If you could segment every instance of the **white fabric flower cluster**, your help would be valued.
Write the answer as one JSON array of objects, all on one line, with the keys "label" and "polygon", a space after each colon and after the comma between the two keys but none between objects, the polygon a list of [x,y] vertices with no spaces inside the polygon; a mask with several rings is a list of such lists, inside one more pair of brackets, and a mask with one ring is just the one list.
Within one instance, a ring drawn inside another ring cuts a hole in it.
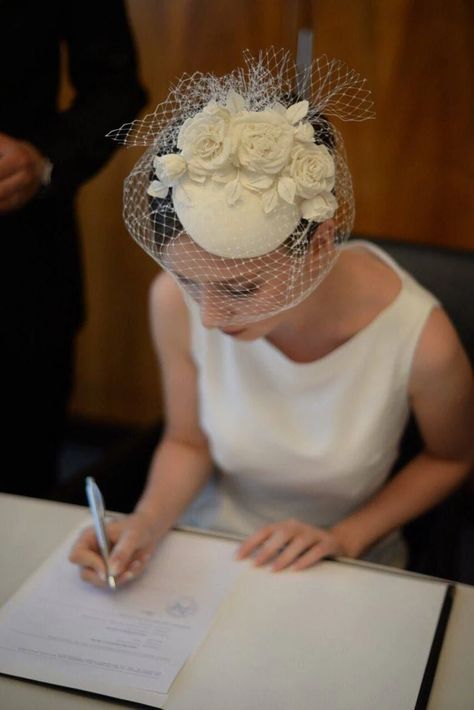
[{"label": "white fabric flower cluster", "polygon": [[181,152],[155,157],[153,163],[156,177],[148,187],[147,194],[159,198],[166,198],[170,187],[176,187],[185,177],[202,184],[208,179],[225,184],[226,203],[230,206],[241,200],[243,188],[261,194],[263,212],[269,214],[283,201],[299,208],[302,217],[310,221],[321,222],[332,217],[337,209],[337,202],[332,192],[335,181],[335,165],[333,157],[327,148],[314,142],[314,129],[308,121],[304,121],[309,109],[308,101],[301,101],[287,108],[279,103],[261,111],[247,111],[242,96],[231,89],[224,106],[211,100],[200,113],[186,120],[178,131],[177,148]]}]

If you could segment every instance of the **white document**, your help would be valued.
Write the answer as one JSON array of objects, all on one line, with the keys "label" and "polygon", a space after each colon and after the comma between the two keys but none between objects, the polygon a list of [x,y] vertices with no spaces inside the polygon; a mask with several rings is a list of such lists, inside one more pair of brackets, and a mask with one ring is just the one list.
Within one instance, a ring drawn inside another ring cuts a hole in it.
[{"label": "white document", "polygon": [[181,667],[201,643],[223,598],[229,591],[242,567],[233,559],[237,544],[226,540],[173,531],[164,539],[145,573],[133,583],[116,591],[100,590],[81,580],[77,568],[66,559],[76,532],[43,565],[0,611],[0,672],[160,707]]},{"label": "white document", "polygon": [[302,710],[414,710],[447,586],[441,582],[406,576],[376,568],[325,561],[304,572],[285,571],[277,574],[232,560],[237,543],[203,535],[173,532],[164,540],[146,574],[134,584],[115,593],[96,589],[80,580],[77,569],[66,560],[71,541],[67,541],[0,611],[0,672],[174,710],[286,710],[293,707]]},{"label": "white document", "polygon": [[274,575],[267,569],[246,567],[217,613],[212,629],[197,654],[188,660],[172,687],[165,706],[167,710],[368,710],[414,710],[447,587],[445,583],[347,564],[327,561],[303,572],[282,572]]}]

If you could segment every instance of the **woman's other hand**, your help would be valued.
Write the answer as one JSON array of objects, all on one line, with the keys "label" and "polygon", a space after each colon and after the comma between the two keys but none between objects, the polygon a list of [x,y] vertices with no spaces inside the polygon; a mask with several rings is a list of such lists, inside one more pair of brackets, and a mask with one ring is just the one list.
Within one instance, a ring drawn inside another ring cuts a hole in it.
[{"label": "woman's other hand", "polygon": [[237,559],[241,560],[248,557],[254,553],[254,565],[260,566],[270,563],[272,571],[279,571],[289,567],[293,570],[302,570],[314,565],[325,557],[344,555],[348,554],[336,534],[329,529],[317,528],[294,519],[289,519],[265,526],[245,540],[237,552]]},{"label": "woman's other hand", "polygon": [[[150,518],[142,513],[134,513],[108,522],[106,526],[106,532],[112,548],[109,560],[110,573],[115,577],[117,585],[130,582],[143,572],[150,559],[159,539],[152,522]],[[107,587],[105,564],[101,555],[94,529],[91,525],[82,531],[73,546],[69,555],[69,560],[73,563],[79,565],[82,579],[99,587]]]}]

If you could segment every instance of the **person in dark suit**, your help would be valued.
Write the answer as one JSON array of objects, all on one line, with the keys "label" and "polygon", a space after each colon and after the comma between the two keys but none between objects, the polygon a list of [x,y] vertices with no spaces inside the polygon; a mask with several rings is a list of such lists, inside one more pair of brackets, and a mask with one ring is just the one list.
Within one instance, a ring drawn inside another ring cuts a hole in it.
[{"label": "person in dark suit", "polygon": [[[135,51],[123,2],[115,0],[97,2],[65,3],[58,0],[1,0],[0,7],[1,44],[0,49],[0,233],[4,273],[10,277],[4,300],[6,313],[4,319],[4,408],[5,420],[3,458],[11,463],[1,476],[1,491],[46,498],[57,480],[57,455],[64,428],[68,397],[72,386],[74,338],[84,319],[80,252],[74,206],[77,189],[104,165],[116,148],[104,135],[112,128],[133,119],[145,102],[145,94],[138,80]],[[60,112],[57,105],[61,63],[65,59],[75,95],[69,108]]]}]

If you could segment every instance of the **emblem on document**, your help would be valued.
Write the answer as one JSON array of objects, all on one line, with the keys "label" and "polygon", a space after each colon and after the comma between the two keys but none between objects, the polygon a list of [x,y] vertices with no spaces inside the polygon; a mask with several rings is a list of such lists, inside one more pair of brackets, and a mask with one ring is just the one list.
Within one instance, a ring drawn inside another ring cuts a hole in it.
[{"label": "emblem on document", "polygon": [[166,607],[166,612],[175,618],[184,618],[192,616],[196,613],[198,607],[196,601],[192,597],[182,596],[171,600]]}]

